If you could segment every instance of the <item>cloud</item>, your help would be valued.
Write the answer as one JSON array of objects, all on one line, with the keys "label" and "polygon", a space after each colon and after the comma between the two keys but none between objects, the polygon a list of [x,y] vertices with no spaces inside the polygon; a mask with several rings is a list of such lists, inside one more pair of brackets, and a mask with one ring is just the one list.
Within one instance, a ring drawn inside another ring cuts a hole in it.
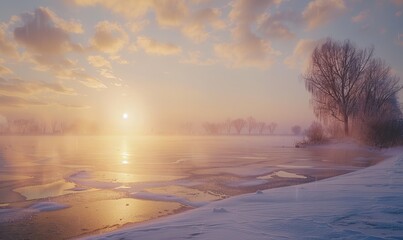
[{"label": "cloud", "polygon": [[250,67],[267,68],[272,64],[277,56],[281,54],[273,49],[270,42],[262,38],[256,33],[252,29],[256,28],[257,21],[262,18],[262,17],[268,7],[274,4],[280,4],[282,1],[268,0],[239,0],[232,3],[232,8],[229,14],[229,18],[236,25],[231,29],[232,42],[215,44],[214,48],[215,54],[225,62],[229,67]]},{"label": "cloud", "polygon": [[70,79],[79,81],[82,84],[90,88],[99,89],[107,88],[105,84],[104,84],[99,80],[87,74],[84,70],[80,69],[78,71],[77,69],[73,70],[64,72],[64,76],[59,76],[66,79]]},{"label": "cloud", "polygon": [[90,42],[93,47],[98,50],[103,52],[110,53],[115,53],[122,49],[124,45],[126,45],[128,41],[128,36],[124,30],[119,24],[106,21],[102,21],[97,24],[95,28],[95,33],[93,37]]},{"label": "cloud", "polygon": [[296,25],[298,25],[301,21],[299,15],[293,12],[278,12],[272,15],[268,14],[263,15],[259,20],[258,18],[259,25],[258,29],[265,37],[269,38],[284,39],[286,40],[295,38],[295,34],[289,28],[286,23],[290,23]]},{"label": "cloud", "polygon": [[398,17],[402,16],[402,11],[397,11],[395,14],[396,17]]},{"label": "cloud", "polygon": [[41,8],[43,12],[44,11],[45,11],[51,19],[56,27],[61,29],[65,31],[66,32],[80,34],[84,32],[82,25],[78,21],[71,19],[73,20],[65,20],[57,16],[54,12],[47,8]]},{"label": "cloud", "polygon": [[[87,59],[89,63],[93,66],[97,68],[97,70],[100,74],[103,77],[109,79],[117,80],[121,81],[122,80],[117,77],[116,77],[112,70],[112,67],[109,61],[103,57],[101,56],[88,56]],[[116,61],[122,61],[119,56],[112,56],[111,59],[116,59]]]},{"label": "cloud", "polygon": [[343,0],[312,0],[307,6],[304,10],[302,14],[303,18],[307,24],[308,28],[312,30],[329,22],[333,19],[339,16],[345,12],[346,8]]},{"label": "cloud", "polygon": [[115,63],[122,64],[128,64],[129,62],[125,59],[123,58],[119,55],[110,55],[109,58],[111,60],[115,62]]},{"label": "cloud", "polygon": [[184,21],[187,17],[189,13],[189,10],[184,0],[155,0],[153,5],[153,9],[155,10],[156,18],[159,25],[167,27],[173,27],[182,25]]},{"label": "cloud", "polygon": [[308,65],[310,60],[310,56],[315,48],[315,47],[324,42],[323,38],[319,40],[305,39],[300,39],[297,43],[293,51],[292,55],[291,55],[284,60],[284,63],[290,68],[296,69],[300,68],[304,71]]},{"label": "cloud", "polygon": [[113,0],[71,0],[71,2],[78,6],[87,6],[100,5],[114,12],[127,18],[136,18],[143,17],[155,3],[151,0],[134,0],[129,1]]},{"label": "cloud", "polygon": [[176,28],[180,30],[182,34],[197,43],[199,43],[206,40],[209,35],[207,27],[210,26],[215,30],[224,28],[225,24],[220,18],[221,13],[218,9],[210,8],[198,9],[192,12],[189,6],[192,2],[184,0],[141,0],[131,1],[109,0],[70,0],[75,4],[79,6],[90,6],[99,5],[119,15],[122,15],[131,21],[128,25],[132,32],[139,32],[149,21],[142,19],[150,12],[152,12],[158,25],[164,28]]},{"label": "cloud", "polygon": [[370,13],[369,10],[364,10],[362,11],[358,14],[356,16],[352,17],[352,21],[355,23],[359,23],[364,21],[368,18]]},{"label": "cloud", "polygon": [[187,55],[180,60],[181,63],[196,65],[204,66],[211,65],[215,63],[217,61],[211,58],[206,59],[202,59],[202,55],[200,51],[190,51],[192,52],[188,52]]},{"label": "cloud", "polygon": [[0,76],[5,75],[12,74],[13,72],[12,70],[1,64],[4,62],[1,58],[0,60]]},{"label": "cloud", "polygon": [[147,37],[142,36],[137,38],[137,45],[145,51],[146,53],[154,55],[175,55],[180,53],[181,52],[181,48],[171,43],[162,43]]},{"label": "cloud", "polygon": [[403,33],[398,33],[397,38],[397,44],[401,46],[403,46]]},{"label": "cloud", "polygon": [[73,104],[63,103],[57,102],[59,103],[54,103],[57,105],[68,108],[79,109],[87,109],[91,107],[87,105]]},{"label": "cloud", "polygon": [[274,4],[279,4],[283,1],[279,0],[237,0],[232,4],[232,8],[229,14],[230,20],[238,22],[242,22],[244,24],[248,24],[255,21],[259,18],[261,13],[271,5]]},{"label": "cloud", "polygon": [[11,41],[7,35],[7,25],[3,23],[0,23],[0,54],[3,54],[7,56],[15,57],[18,55],[16,45]]},{"label": "cloud", "polygon": [[260,38],[255,35],[246,28],[236,28],[233,32],[234,38],[234,42],[230,43],[223,43],[214,45],[214,50],[217,56],[223,60],[224,60],[227,65],[231,67],[250,67],[267,68],[274,62],[274,58],[280,54],[271,47],[270,42]]},{"label": "cloud", "polygon": [[148,20],[135,20],[137,21],[127,23],[127,25],[131,32],[136,33],[140,32],[142,29],[150,23]]},{"label": "cloud", "polygon": [[112,0],[72,0],[73,3],[79,6],[89,6],[100,5],[105,8],[106,8],[119,15],[123,15],[125,17],[129,19],[138,19],[144,17],[150,10],[154,11],[158,23],[162,26],[177,26],[181,24],[182,20],[186,17],[188,13],[188,9],[186,5],[184,0],[134,0],[130,1]]},{"label": "cloud", "polygon": [[0,95],[0,107],[17,107],[36,106],[43,106],[48,105],[50,104],[34,99],[30,98],[26,98],[15,96]]},{"label": "cloud", "polygon": [[73,89],[65,87],[60,83],[51,83],[40,81],[26,81],[19,79],[8,79],[0,78],[0,93],[16,95],[30,95],[42,92],[51,92],[59,94],[74,95],[77,93]]},{"label": "cloud", "polygon": [[37,9],[32,13],[25,13],[20,16],[22,26],[15,27],[14,32],[14,37],[17,42],[23,46],[25,46],[27,51],[23,53],[23,59],[35,64],[35,69],[41,71],[51,71],[57,77],[63,79],[75,79],[89,87],[96,88],[106,87],[102,83],[86,74],[83,70],[77,69],[76,62],[66,58],[66,54],[73,52],[82,53],[83,49],[79,44],[76,44],[70,40],[70,33],[80,33],[83,31],[81,25],[75,21],[67,21],[60,18],[53,12],[50,9],[41,7]]},{"label": "cloud", "polygon": [[111,65],[109,61],[103,57],[98,55],[99,56],[88,56],[87,59],[89,63],[93,66],[97,68],[106,68],[111,69]]},{"label": "cloud", "polygon": [[187,37],[197,43],[203,42],[208,38],[209,34],[207,31],[206,26],[209,25],[215,29],[223,29],[225,26],[225,22],[220,19],[221,13],[218,9],[210,8],[205,8],[193,14],[182,28],[182,33]]},{"label": "cloud", "polygon": [[[21,44],[34,53],[42,56],[49,55],[59,55],[74,50],[78,51],[82,48],[70,40],[69,32],[79,32],[83,29],[75,22],[68,22],[57,17],[56,14],[47,8],[37,8],[34,13],[26,13],[21,15],[21,18],[23,25],[14,29],[14,37],[17,42]],[[75,26],[71,31],[67,29],[69,25]]]}]

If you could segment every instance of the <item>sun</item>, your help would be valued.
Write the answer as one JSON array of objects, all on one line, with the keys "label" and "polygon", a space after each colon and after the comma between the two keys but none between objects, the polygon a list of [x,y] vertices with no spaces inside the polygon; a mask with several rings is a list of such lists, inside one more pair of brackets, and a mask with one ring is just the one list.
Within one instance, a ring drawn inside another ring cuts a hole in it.
[{"label": "sun", "polygon": [[123,112],[122,117],[124,120],[128,119],[129,115],[128,117],[128,113],[124,113]]}]

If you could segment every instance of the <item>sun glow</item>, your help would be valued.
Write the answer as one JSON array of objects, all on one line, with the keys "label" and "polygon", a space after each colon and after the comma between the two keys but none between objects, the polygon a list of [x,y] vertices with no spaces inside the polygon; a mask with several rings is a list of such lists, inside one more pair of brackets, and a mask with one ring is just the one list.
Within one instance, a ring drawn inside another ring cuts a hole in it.
[{"label": "sun glow", "polygon": [[124,120],[128,119],[129,115],[128,117],[128,113],[124,113],[123,112],[122,117]]}]

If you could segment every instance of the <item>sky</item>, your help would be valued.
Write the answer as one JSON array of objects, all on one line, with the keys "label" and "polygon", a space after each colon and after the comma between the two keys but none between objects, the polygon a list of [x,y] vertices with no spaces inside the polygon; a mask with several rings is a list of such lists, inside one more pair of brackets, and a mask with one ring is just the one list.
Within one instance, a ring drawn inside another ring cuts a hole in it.
[{"label": "sky", "polygon": [[[29,118],[65,121],[89,121],[101,123],[102,127],[117,127],[145,132],[151,130],[171,131],[186,122],[197,124],[207,121],[212,122],[251,116],[261,121],[278,123],[278,132],[290,132],[290,127],[297,124],[305,127],[315,119],[302,76],[307,66],[310,54],[315,46],[329,37],[341,41],[349,39],[362,48],[374,46],[376,57],[383,59],[403,82],[403,0],[345,0],[237,0],[233,1],[193,0],[67,0],[53,1],[39,0],[23,1],[1,0],[0,17],[0,124],[19,118]],[[400,102],[403,94],[399,92]]]}]

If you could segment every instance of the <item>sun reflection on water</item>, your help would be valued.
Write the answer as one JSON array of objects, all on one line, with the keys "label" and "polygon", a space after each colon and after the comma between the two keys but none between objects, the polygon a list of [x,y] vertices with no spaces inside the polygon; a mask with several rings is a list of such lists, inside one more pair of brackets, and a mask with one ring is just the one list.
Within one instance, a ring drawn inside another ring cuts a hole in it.
[{"label": "sun reflection on water", "polygon": [[128,164],[129,164],[129,155],[128,153],[124,151],[124,152],[121,153],[121,163],[125,165]]}]

